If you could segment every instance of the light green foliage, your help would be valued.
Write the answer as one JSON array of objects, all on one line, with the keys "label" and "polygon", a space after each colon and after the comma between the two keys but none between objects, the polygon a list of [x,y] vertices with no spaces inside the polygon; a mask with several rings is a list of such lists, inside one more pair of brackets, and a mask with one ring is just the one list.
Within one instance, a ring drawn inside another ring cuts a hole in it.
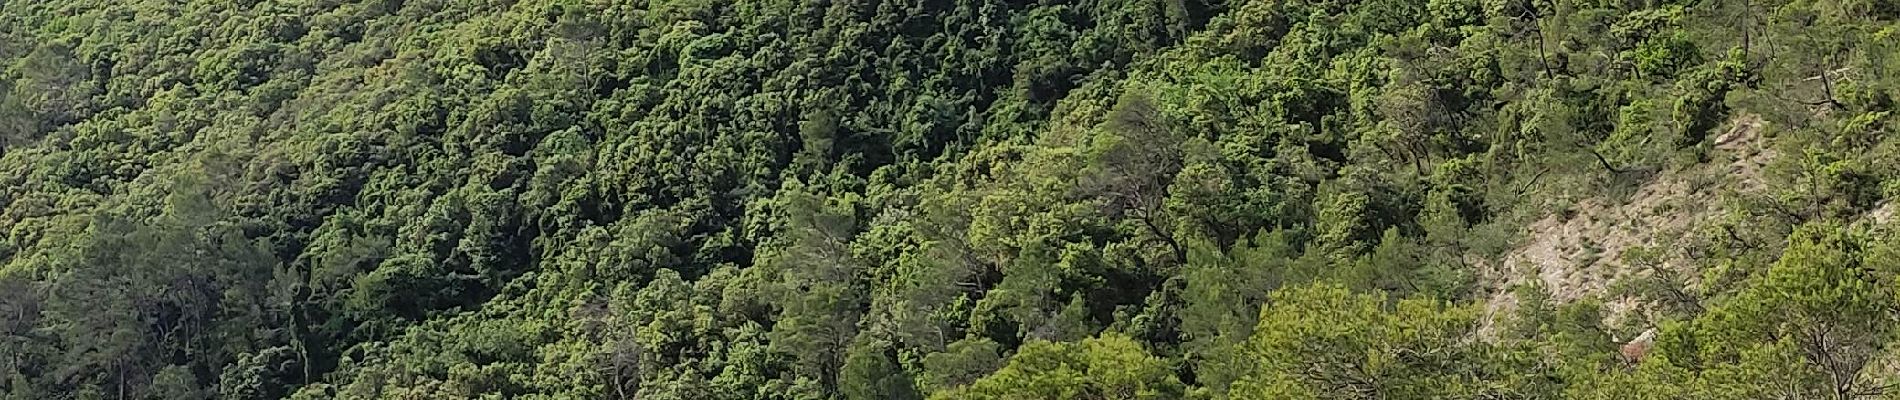
[{"label": "light green foliage", "polygon": [[932,398],[945,399],[1177,399],[1186,397],[1186,387],[1177,380],[1164,361],[1149,354],[1138,343],[1125,336],[1110,335],[1073,342],[1033,341],[1024,345],[1001,370],[961,388],[940,393]]},{"label": "light green foliage", "polygon": [[1431,300],[1403,300],[1390,305],[1378,296],[1355,294],[1339,286],[1324,285],[1295,287],[1276,292],[1261,313],[1260,323],[1245,348],[1256,365],[1232,385],[1231,398],[1444,398],[1477,397],[1500,394],[1487,382],[1512,373],[1533,372],[1500,370],[1489,361],[1487,345],[1466,341],[1477,315],[1473,308],[1449,307]]},{"label": "light green foliage", "polygon": [[1187,357],[1196,360],[1195,372],[1201,384],[1217,392],[1225,391],[1227,385],[1248,369],[1254,360],[1242,351],[1242,347],[1257,321],[1259,307],[1265,303],[1269,294],[1285,282],[1286,269],[1294,251],[1290,247],[1288,235],[1284,232],[1268,233],[1264,232],[1222,254],[1204,242],[1198,242],[1190,251],[1182,299],[1182,309],[1178,311],[1184,351]]},{"label": "light green foliage", "polygon": [[944,351],[930,354],[922,360],[923,372],[921,378],[924,387],[932,393],[969,384],[1002,367],[1004,361],[997,343],[984,339],[964,339],[950,344]]},{"label": "light green foliage", "polygon": [[1796,231],[1780,260],[1768,269],[1759,282],[1696,321],[1695,329],[1683,333],[1686,342],[1700,345],[1670,355],[1688,365],[1707,365],[1719,373],[1711,385],[1732,385],[1762,396],[1788,395],[1806,397],[1849,398],[1875,393],[1888,383],[1872,362],[1883,355],[1893,337],[1896,302],[1893,277],[1898,267],[1889,259],[1867,259],[1870,252],[1863,247],[1877,242],[1852,236],[1840,226],[1825,222],[1807,225]]}]

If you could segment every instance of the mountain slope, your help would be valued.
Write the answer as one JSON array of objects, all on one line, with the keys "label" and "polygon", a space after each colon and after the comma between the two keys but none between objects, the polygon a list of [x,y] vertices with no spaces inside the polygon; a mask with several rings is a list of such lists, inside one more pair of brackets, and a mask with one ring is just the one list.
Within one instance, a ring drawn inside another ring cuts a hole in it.
[{"label": "mountain slope", "polygon": [[[1881,214],[1896,192],[1891,107],[1900,90],[1894,4],[1880,1],[1660,2],[1094,0],[1090,2],[697,0],[639,1],[294,0],[147,2],[13,0],[0,6],[0,317],[0,392],[12,398],[1316,398],[1628,397],[1631,389],[1689,398],[1864,396],[1891,382],[1870,366],[1892,347],[1894,242]],[[1623,369],[1611,337],[1628,337],[1657,325],[1656,355]],[[1816,359],[1814,346],[1841,350],[1842,359]],[[1841,333],[1814,341],[1809,326]]]}]

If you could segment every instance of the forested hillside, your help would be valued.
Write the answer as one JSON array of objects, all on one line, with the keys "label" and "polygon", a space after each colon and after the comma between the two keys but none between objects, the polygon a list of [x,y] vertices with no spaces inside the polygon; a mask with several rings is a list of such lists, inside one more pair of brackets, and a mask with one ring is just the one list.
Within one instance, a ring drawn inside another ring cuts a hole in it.
[{"label": "forested hillside", "polygon": [[1900,398],[1900,235],[1892,216],[1900,188],[1900,3],[1895,0],[122,0],[0,0],[0,397],[12,399],[1859,399]]}]

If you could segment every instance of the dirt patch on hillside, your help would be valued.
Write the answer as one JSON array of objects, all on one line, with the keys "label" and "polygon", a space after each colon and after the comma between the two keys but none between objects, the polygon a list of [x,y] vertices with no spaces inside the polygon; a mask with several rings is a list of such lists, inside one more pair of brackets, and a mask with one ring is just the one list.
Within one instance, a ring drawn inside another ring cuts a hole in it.
[{"label": "dirt patch on hillside", "polygon": [[1894,219],[1895,213],[1896,203],[1892,202],[1888,202],[1879,206],[1867,214],[1867,219],[1878,225],[1885,225]]},{"label": "dirt patch on hillside", "polygon": [[[1504,254],[1489,283],[1494,289],[1481,333],[1491,337],[1493,321],[1515,309],[1516,301],[1509,287],[1538,282],[1550,293],[1551,300],[1560,304],[1605,293],[1611,283],[1637,272],[1624,261],[1625,252],[1638,248],[1659,250],[1663,268],[1683,268],[1686,255],[1670,245],[1723,212],[1717,200],[1724,191],[1749,192],[1762,188],[1761,170],[1774,155],[1761,138],[1763,122],[1758,116],[1746,115],[1735,118],[1715,141],[1714,161],[1688,168],[1660,173],[1625,198],[1593,197],[1578,202],[1567,209],[1536,221],[1527,227],[1526,243]],[[1612,320],[1619,320],[1642,304],[1630,298],[1604,299],[1606,310]]]}]

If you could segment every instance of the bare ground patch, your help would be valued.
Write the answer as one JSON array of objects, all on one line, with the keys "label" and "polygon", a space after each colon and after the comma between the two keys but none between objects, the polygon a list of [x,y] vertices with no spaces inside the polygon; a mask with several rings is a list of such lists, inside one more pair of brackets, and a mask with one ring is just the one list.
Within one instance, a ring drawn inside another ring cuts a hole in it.
[{"label": "bare ground patch", "polygon": [[[1687,168],[1660,173],[1625,197],[1598,196],[1582,200],[1566,210],[1548,215],[1526,226],[1526,242],[1504,254],[1484,282],[1492,288],[1481,336],[1495,337],[1495,321],[1516,309],[1517,300],[1509,288],[1525,284],[1541,284],[1550,294],[1551,300],[1560,304],[1605,294],[1611,283],[1638,272],[1624,261],[1625,252],[1641,247],[1663,251],[1663,268],[1686,268],[1682,248],[1665,248],[1724,212],[1716,198],[1725,191],[1748,192],[1762,188],[1761,170],[1774,155],[1761,138],[1763,122],[1759,116],[1745,115],[1732,119],[1723,134],[1715,139],[1714,161]],[[1610,320],[1620,320],[1643,305],[1634,298],[1603,298]]]}]

